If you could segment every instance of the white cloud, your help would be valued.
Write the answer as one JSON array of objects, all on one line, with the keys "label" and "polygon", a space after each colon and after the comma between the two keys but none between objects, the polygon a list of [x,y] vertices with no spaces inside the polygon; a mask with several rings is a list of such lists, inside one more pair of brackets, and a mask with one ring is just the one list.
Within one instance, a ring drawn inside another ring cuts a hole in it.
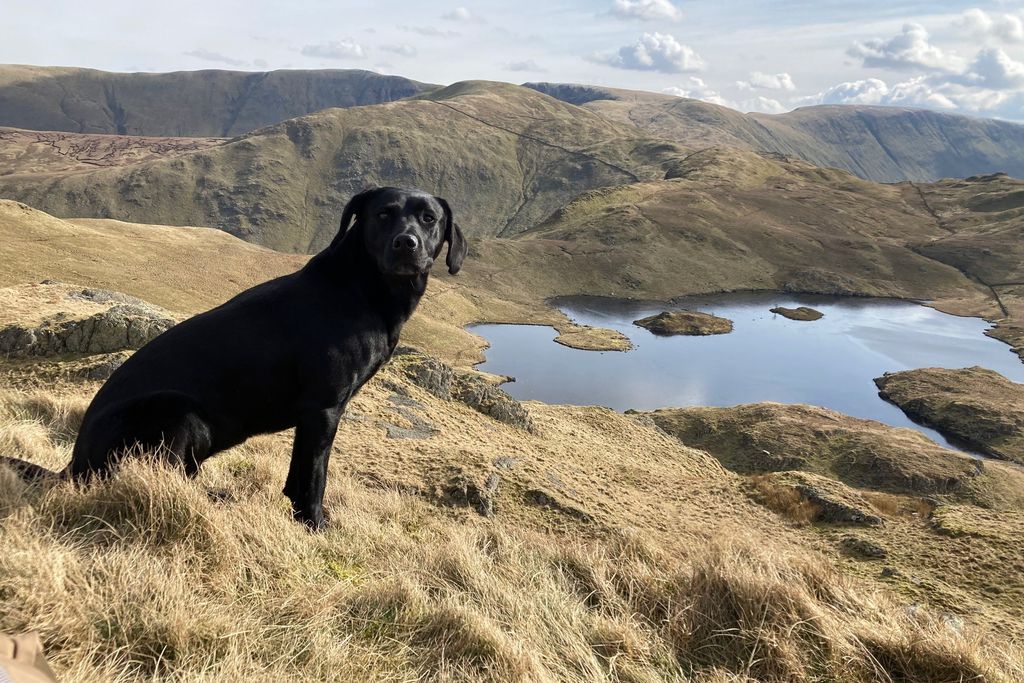
[{"label": "white cloud", "polygon": [[745,112],[781,113],[790,109],[775,99],[759,96],[737,102],[731,101],[724,97],[699,77],[689,77],[683,85],[665,88],[661,91],[666,94],[684,98],[695,99]]},{"label": "white cloud", "polygon": [[182,53],[183,55],[206,61],[215,62],[237,67],[246,66],[248,63],[244,60],[234,58],[215,52],[203,49],[194,50]]},{"label": "white cloud", "polygon": [[379,47],[383,50],[407,57],[413,57],[417,55],[417,51],[416,48],[409,44],[401,43],[403,44],[391,45],[383,45]]},{"label": "white cloud", "polygon": [[782,113],[790,109],[777,100],[762,96],[758,96],[753,98],[744,100],[737,103],[733,108],[746,112],[757,112],[773,114],[777,114]]},{"label": "white cloud", "polygon": [[705,81],[698,77],[689,77],[684,86],[678,87],[669,87],[661,90],[666,94],[678,97],[696,99],[723,106],[730,106],[730,103],[716,91],[707,85]]},{"label": "white cloud", "polygon": [[[900,35],[888,41],[871,41],[853,46],[848,53],[864,58],[864,66],[883,66],[889,68],[915,68],[919,72],[915,76],[890,84],[875,78],[840,83],[812,96],[800,98],[800,103],[870,104],[918,107],[947,110],[1018,120],[1024,119],[1024,63],[1013,58],[1000,47],[982,47],[969,63],[930,44],[927,33],[919,26],[908,24]],[[982,37],[996,37],[1009,42],[1017,41],[1018,23],[1009,15],[994,17],[980,10],[969,10],[956,24]],[[1020,27],[1021,38],[1024,39],[1024,27]]]},{"label": "white cloud", "polygon": [[993,37],[1008,43],[1024,43],[1024,21],[1018,16],[1010,14],[994,15],[977,8],[966,11],[953,25],[965,29],[976,38],[983,38]]},{"label": "white cloud", "polygon": [[901,33],[887,40],[875,39],[863,43],[855,42],[846,52],[851,56],[862,59],[863,66],[893,69],[922,69],[955,72],[963,69],[963,60],[953,53],[944,51],[930,42],[929,34],[923,26],[915,23],[908,23],[903,26]]},{"label": "white cloud", "polygon": [[1014,60],[1000,48],[985,48],[980,50],[963,76],[956,80],[966,85],[998,90],[1015,89],[1024,86],[1024,63]]},{"label": "white cloud", "polygon": [[332,41],[318,44],[304,45],[299,52],[304,56],[309,57],[340,60],[349,59],[360,59],[366,57],[367,51],[363,46],[347,38],[340,41]]},{"label": "white cloud", "polygon": [[884,81],[874,78],[840,83],[830,87],[817,95],[801,98],[800,102],[804,104],[846,104],[875,105],[882,104],[889,93],[889,87]]},{"label": "white cloud", "polygon": [[948,90],[943,82],[921,76],[902,82],[894,84],[886,98],[885,104],[912,107],[919,107],[945,109],[956,109],[957,105],[944,90]]},{"label": "white cloud", "polygon": [[515,61],[506,63],[503,68],[508,71],[525,72],[545,73],[548,71],[531,59],[520,61]]},{"label": "white cloud", "polygon": [[954,109],[960,106],[951,96],[950,85],[934,77],[919,76],[890,86],[882,80],[873,78],[837,84],[818,94],[800,99],[801,104],[881,105],[943,109]]},{"label": "white cloud", "polygon": [[484,23],[482,18],[478,16],[465,7],[461,6],[442,15],[442,19],[458,22],[469,23]]},{"label": "white cloud", "polygon": [[401,25],[399,28],[407,32],[428,36],[450,38],[461,36],[459,32],[451,30],[444,30],[429,26],[419,26]]},{"label": "white cloud", "polygon": [[775,90],[794,91],[796,87],[789,73],[768,74],[756,71],[750,73],[749,81],[737,81],[736,85],[742,90],[754,90],[760,88]]},{"label": "white cloud", "polygon": [[660,20],[679,21],[682,17],[682,13],[670,0],[615,0],[611,12],[615,16],[626,19],[636,19],[646,21],[656,21]]},{"label": "white cloud", "polygon": [[594,60],[619,68],[636,70],[657,71],[668,73],[694,72],[702,70],[705,65],[704,60],[689,46],[680,43],[671,34],[653,33],[644,33],[635,44],[620,48],[615,55],[595,56]]}]

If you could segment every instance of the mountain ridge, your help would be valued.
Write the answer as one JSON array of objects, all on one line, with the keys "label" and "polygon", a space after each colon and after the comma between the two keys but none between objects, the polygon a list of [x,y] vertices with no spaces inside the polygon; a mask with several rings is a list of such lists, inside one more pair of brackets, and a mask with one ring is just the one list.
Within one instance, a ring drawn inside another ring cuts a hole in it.
[{"label": "mountain ridge", "polygon": [[333,237],[341,205],[368,185],[416,186],[449,199],[460,211],[459,221],[469,235],[517,234],[540,222],[583,190],[660,178],[690,150],[528,89],[502,83],[467,81],[415,98],[365,107],[332,108],[265,127],[208,148],[114,168],[68,174],[4,175],[0,168],[0,196],[16,199],[58,216],[106,218],[172,225],[208,225],[282,251],[316,251]]},{"label": "mountain ridge", "polygon": [[932,182],[948,177],[961,177],[1000,172],[1024,178],[1024,124],[914,108],[864,105],[817,105],[802,107],[783,114],[744,113],[704,101],[654,93],[574,84],[527,83],[523,85],[618,121],[628,122],[652,134],[695,148],[726,145],[796,156],[819,166],[841,168],[866,179],[881,182],[917,181]]},{"label": "mountain ridge", "polygon": [[437,87],[402,77],[355,69],[293,69],[248,72],[216,69],[159,73],[122,73],[72,67],[40,67],[24,65],[0,65],[0,125],[33,130],[182,137],[228,137],[327,108],[366,105],[401,99]]}]

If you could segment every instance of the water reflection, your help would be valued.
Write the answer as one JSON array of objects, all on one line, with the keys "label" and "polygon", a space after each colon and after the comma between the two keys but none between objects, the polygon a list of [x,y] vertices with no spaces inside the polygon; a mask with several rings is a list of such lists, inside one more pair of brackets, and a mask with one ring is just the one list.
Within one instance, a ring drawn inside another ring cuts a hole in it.
[{"label": "water reflection", "polygon": [[[697,405],[724,406],[763,401],[820,405],[854,416],[917,429],[946,444],[936,432],[914,424],[897,408],[879,399],[872,379],[885,372],[924,367],[964,367],[978,364],[996,371],[1017,382],[1024,382],[1024,366],[1006,345],[982,334],[990,325],[981,319],[951,316],[913,303],[888,300],[782,295],[775,293],[745,293],[681,299],[671,305],[592,298],[561,299],[556,304],[577,322],[618,330],[630,338],[636,348],[627,353],[578,351],[551,342],[556,333],[548,326],[480,325],[472,329],[491,342],[481,369],[518,378],[503,388],[517,398],[583,405],[604,405],[618,410]],[[703,337],[658,337],[631,322],[668,308],[686,308],[706,311],[734,320],[732,334]],[[814,322],[791,321],[768,311],[778,305],[790,307],[805,305],[821,310],[826,317]]]}]

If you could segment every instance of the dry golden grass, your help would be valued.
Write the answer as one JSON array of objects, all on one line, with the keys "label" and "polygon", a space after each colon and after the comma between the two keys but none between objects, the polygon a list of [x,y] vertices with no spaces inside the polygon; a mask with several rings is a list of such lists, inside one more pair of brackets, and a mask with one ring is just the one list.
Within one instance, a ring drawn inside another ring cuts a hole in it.
[{"label": "dry golden grass", "polygon": [[[326,533],[311,535],[291,520],[279,490],[287,465],[287,442],[263,436],[212,461],[196,481],[152,462],[131,461],[109,480],[85,486],[55,480],[27,484],[0,467],[0,629],[39,629],[62,681],[423,680],[568,681],[1016,681],[1024,675],[1019,652],[1006,644],[842,575],[823,556],[774,543],[738,525],[722,527],[718,537],[673,550],[641,531],[607,529],[599,534],[544,532],[513,521],[462,515],[411,493],[366,485],[351,475],[332,474],[327,501],[333,521]],[[66,462],[85,399],[9,392],[0,397],[0,450],[56,468]]]},{"label": "dry golden grass", "polygon": [[[212,460],[194,482],[153,463],[133,462],[110,480],[82,487],[58,479],[26,484],[0,466],[0,630],[40,629],[62,681],[396,680],[847,681],[1016,681],[1024,675],[1014,636],[1024,631],[1019,605],[1024,570],[1014,558],[1021,515],[1013,479],[994,466],[973,481],[986,492],[1000,480],[999,505],[988,511],[969,504],[945,511],[940,534],[924,519],[898,514],[872,532],[905,579],[879,580],[879,566],[840,556],[832,540],[843,529],[788,521],[807,512],[782,495],[755,503],[742,480],[711,457],[654,428],[649,418],[594,408],[526,404],[538,433],[526,433],[412,385],[391,367],[355,398],[339,435],[328,487],[329,531],[313,536],[291,521],[280,489],[287,469],[289,434],[261,437]],[[0,201],[0,226],[11,254],[2,285],[48,277],[124,291],[184,313],[198,310],[259,279],[298,267],[302,260],[251,247],[218,233],[94,221],[69,223]],[[4,386],[43,386],[35,393],[0,391],[0,455],[20,457],[56,470],[65,465],[93,385],[67,374],[74,363],[53,359],[42,364],[0,363]],[[477,357],[480,343],[460,327],[484,319],[558,323],[560,318],[536,303],[505,302],[463,277],[436,279],[404,338],[464,365]],[[483,488],[493,475],[501,476],[491,519],[451,497],[453,484]],[[386,429],[409,418],[395,407],[398,396],[435,430],[427,439],[388,439]],[[124,273],[109,270],[114,248]]]},{"label": "dry golden grass", "polygon": [[910,517],[920,519],[927,519],[935,508],[935,504],[925,499],[918,497],[876,492],[864,491],[860,494],[869,502],[874,509],[883,515],[892,517],[899,516]]},{"label": "dry golden grass", "polygon": [[58,285],[48,286],[34,284],[0,288],[0,327],[16,323],[26,327],[38,325],[45,319],[58,313],[64,314],[74,318],[87,316],[106,310],[111,304],[104,304],[83,298],[74,298],[69,295],[84,288],[79,287]]},{"label": "dry golden grass", "polygon": [[[185,316],[213,308],[246,288],[302,268],[309,256],[276,252],[244,242],[220,230],[136,224],[104,219],[59,219],[16,202],[0,198],[0,287],[11,287],[9,296],[0,294],[0,322],[16,321],[26,324],[41,317],[40,311],[48,311],[54,302],[22,295],[32,292],[30,284],[47,279],[122,292]],[[403,342],[429,348],[444,359],[464,367],[483,360],[484,340],[463,329],[472,322],[532,322],[570,327],[565,316],[544,304],[538,296],[527,300],[496,296],[484,288],[472,287],[464,276],[451,277],[442,271],[436,272],[418,311],[403,330]]]},{"label": "dry golden grass", "polygon": [[816,505],[802,496],[793,486],[781,483],[776,478],[769,475],[754,475],[749,478],[755,499],[769,509],[787,519],[798,524],[809,524],[817,517],[820,511]]}]

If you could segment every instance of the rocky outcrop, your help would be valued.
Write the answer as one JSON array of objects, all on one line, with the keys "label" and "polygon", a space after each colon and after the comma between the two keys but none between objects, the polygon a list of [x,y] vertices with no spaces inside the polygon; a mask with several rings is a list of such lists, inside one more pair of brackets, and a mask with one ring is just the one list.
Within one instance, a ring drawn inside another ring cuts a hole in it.
[{"label": "rocky outcrop", "polygon": [[582,325],[571,323],[555,325],[559,334],[553,341],[570,348],[593,351],[628,351],[632,349],[632,344],[628,337],[615,330],[587,325]]},{"label": "rocky outcrop", "polygon": [[534,426],[529,414],[521,404],[499,388],[473,373],[457,371],[438,360],[407,347],[397,349],[394,361],[402,372],[416,385],[445,400],[457,400],[482,413],[499,421],[530,432],[534,432]]},{"label": "rocky outcrop", "polygon": [[888,556],[888,552],[885,547],[874,541],[854,534],[849,534],[842,537],[839,542],[839,549],[845,554],[854,558],[872,560],[883,559]]},{"label": "rocky outcrop", "polygon": [[[15,358],[54,356],[68,354],[103,354],[129,349],[137,349],[174,325],[175,321],[167,311],[120,293],[94,289],[85,289],[66,295],[67,308],[50,313],[37,324],[12,323],[0,329],[0,354]],[[97,306],[77,306],[81,302],[98,304],[101,310],[96,310]]]},{"label": "rocky outcrop", "polygon": [[960,369],[927,368],[887,374],[874,380],[882,398],[896,404],[912,419],[933,427],[945,435],[993,457],[1024,463],[1024,385],[1012,382],[996,372],[979,367]]},{"label": "rocky outcrop", "polygon": [[679,310],[677,311],[667,311],[634,321],[634,324],[644,328],[659,336],[686,335],[699,336],[731,333],[733,326],[732,321],[708,313],[697,311]]},{"label": "rocky outcrop", "polygon": [[937,496],[998,507],[1011,501],[1024,502],[1018,490],[1024,487],[1024,472],[1004,463],[980,460],[963,453],[940,446],[916,430],[896,428],[874,421],[855,418],[815,406],[761,403],[730,407],[702,407],[658,410],[647,414],[659,427],[689,446],[706,450],[730,470],[746,475],[798,470],[815,473],[841,481],[851,487],[918,496]]},{"label": "rocky outcrop", "polygon": [[798,523],[818,523],[875,527],[884,526],[882,518],[873,513],[869,503],[860,492],[832,478],[807,472],[789,471],[759,475],[748,479],[748,492],[754,500],[782,516]]},{"label": "rocky outcrop", "polygon": [[883,519],[869,511],[871,506],[858,492],[833,479],[804,472],[790,472],[779,475],[780,482],[792,486],[797,493],[818,510],[813,520],[828,523],[857,525],[873,527],[883,525]]},{"label": "rocky outcrop", "polygon": [[791,320],[802,321],[814,321],[822,318],[824,314],[810,307],[802,306],[795,308],[790,308],[779,306],[770,309],[770,312],[781,315]]}]

